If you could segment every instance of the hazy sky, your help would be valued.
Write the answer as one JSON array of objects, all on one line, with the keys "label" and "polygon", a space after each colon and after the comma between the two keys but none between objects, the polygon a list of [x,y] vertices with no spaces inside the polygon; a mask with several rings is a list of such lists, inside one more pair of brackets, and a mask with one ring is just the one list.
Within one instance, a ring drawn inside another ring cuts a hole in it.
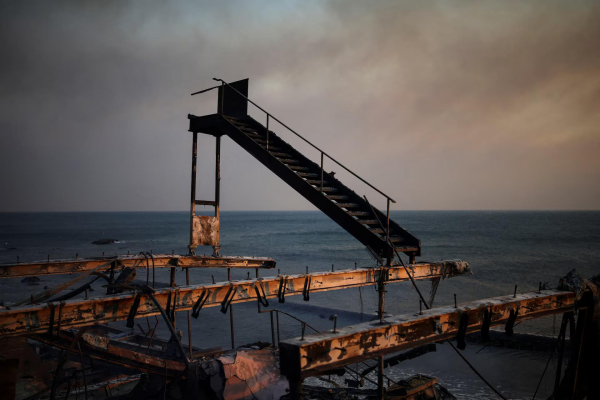
[{"label": "hazy sky", "polygon": [[[250,77],[250,97],[398,201],[394,209],[600,209],[600,2],[596,1],[325,1],[293,1],[170,2],[160,1],[41,2],[0,1],[0,211],[185,210],[189,208],[191,137],[186,114],[207,114],[216,112],[216,92],[192,97],[188,94],[213,85],[212,76],[231,81]],[[313,209],[312,205],[226,137],[222,144],[222,209],[227,210]],[[214,138],[200,137],[198,199],[213,199]],[[350,187],[383,206],[378,195],[329,164]],[[294,145],[300,143],[278,126],[273,129]],[[305,154],[317,162],[319,153],[308,150]]]}]

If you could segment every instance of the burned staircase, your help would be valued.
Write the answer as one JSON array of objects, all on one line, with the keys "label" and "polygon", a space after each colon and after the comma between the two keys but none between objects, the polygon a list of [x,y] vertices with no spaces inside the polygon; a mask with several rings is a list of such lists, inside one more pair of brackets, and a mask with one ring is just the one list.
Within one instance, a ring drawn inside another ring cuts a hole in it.
[{"label": "burned staircase", "polygon": [[239,145],[368,248],[375,255],[383,259],[392,259],[394,251],[390,241],[398,251],[408,254],[412,261],[421,251],[420,240],[415,237],[379,210],[322,168],[324,155],[326,156],[386,197],[389,205],[393,200],[345,167],[289,128],[288,129],[321,152],[321,166],[310,160],[268,128],[269,119],[276,119],[267,112],[266,127],[247,114],[247,103],[256,104],[247,98],[248,79],[215,87],[219,89],[219,113],[200,117],[189,115],[190,125],[189,132],[207,134],[219,137],[225,134]]}]

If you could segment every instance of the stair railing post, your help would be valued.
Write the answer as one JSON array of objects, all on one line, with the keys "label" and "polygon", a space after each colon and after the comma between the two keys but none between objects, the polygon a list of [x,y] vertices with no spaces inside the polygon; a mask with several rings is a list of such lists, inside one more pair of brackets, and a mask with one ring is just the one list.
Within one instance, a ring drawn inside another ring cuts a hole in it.
[{"label": "stair railing post", "polygon": [[222,82],[221,87],[221,96],[220,113],[221,115],[225,115],[224,112],[223,108],[224,106],[225,88],[225,82]]},{"label": "stair railing post", "polygon": [[324,158],[324,154],[321,150],[321,179],[320,190],[322,193],[323,189],[323,179],[324,175],[323,164]]},{"label": "stair railing post", "polygon": [[266,117],[267,117],[266,120],[266,147],[267,153],[269,150],[269,115],[267,112]]},{"label": "stair railing post", "polygon": [[391,199],[387,198],[387,228],[386,232],[387,240],[388,244],[390,240],[390,234],[389,236],[390,230],[390,200]]}]

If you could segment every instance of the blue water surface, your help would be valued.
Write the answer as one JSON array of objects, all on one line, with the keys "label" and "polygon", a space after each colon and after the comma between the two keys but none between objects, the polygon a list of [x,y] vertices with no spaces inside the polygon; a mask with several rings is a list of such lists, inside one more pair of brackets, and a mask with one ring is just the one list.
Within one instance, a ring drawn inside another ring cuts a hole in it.
[{"label": "blue water surface", "polygon": [[[423,255],[418,261],[435,261],[459,258],[470,263],[474,274],[443,280],[437,293],[436,305],[451,304],[456,293],[459,302],[513,293],[516,284],[519,292],[537,290],[540,281],[555,286],[560,278],[574,268],[586,278],[600,273],[600,212],[499,211],[392,211],[392,218],[420,239],[423,246]],[[186,254],[189,237],[189,214],[185,212],[101,212],[97,213],[0,213],[0,263],[51,259],[121,254],[145,252]],[[320,212],[221,212],[222,255],[265,256],[274,258],[282,274],[329,270],[371,266],[376,264],[360,243]],[[331,329],[330,314],[337,314],[339,326],[371,320],[376,309],[377,297],[373,286],[364,288],[312,294],[310,302],[304,302],[301,297],[289,297],[284,305],[272,301],[271,305],[291,313],[321,330]],[[226,349],[231,346],[229,319],[216,308],[202,310],[200,319],[192,323],[194,344],[204,347],[221,346]],[[258,314],[256,303],[247,303],[234,306],[236,345],[262,340],[271,341],[269,314]],[[400,283],[387,286],[386,311],[391,315],[418,311],[418,296],[409,283]],[[0,280],[0,301],[15,302],[60,282],[64,277],[41,277],[39,285],[31,286],[14,279]],[[437,374],[444,383],[465,395],[487,390],[476,379],[465,384],[464,375],[458,378],[439,370],[439,359],[428,364],[426,356],[408,368]],[[517,331],[551,335],[557,330],[553,318],[523,323]],[[498,373],[497,367],[490,367],[489,374],[505,385],[515,398],[528,393],[529,387],[525,381],[515,388],[514,378]],[[195,270],[191,274],[191,284],[226,280],[226,271],[221,269]],[[300,335],[300,326],[295,320],[281,317],[281,338]],[[100,246],[90,243],[101,238],[116,238],[118,243]],[[187,333],[187,316],[183,313],[178,316],[178,328]],[[529,363],[546,362],[533,358],[523,362],[525,372],[535,370]],[[157,270],[157,280],[168,282],[168,270]],[[233,279],[247,278],[247,271],[233,270]],[[419,282],[421,290],[428,296],[428,282]],[[198,248],[197,253],[212,254],[212,248]],[[184,273],[177,273],[177,284],[184,284]],[[261,276],[277,275],[277,271],[262,271]],[[100,294],[103,289],[99,281],[94,292]],[[138,272],[138,278],[146,279],[143,270]],[[396,373],[403,375],[405,366]],[[485,370],[489,363],[480,365]],[[456,365],[449,369],[460,370]]]}]

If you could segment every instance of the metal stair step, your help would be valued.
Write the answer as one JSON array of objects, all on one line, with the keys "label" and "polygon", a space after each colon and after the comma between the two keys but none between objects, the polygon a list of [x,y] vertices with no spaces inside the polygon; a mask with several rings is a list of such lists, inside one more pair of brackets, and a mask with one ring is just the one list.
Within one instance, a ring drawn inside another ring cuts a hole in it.
[{"label": "metal stair step", "polygon": [[359,205],[355,203],[337,203],[338,206],[344,208],[354,208],[359,207]]},{"label": "metal stair step", "polygon": [[285,164],[300,164],[300,161],[292,159],[278,158],[279,161]]},{"label": "metal stair step", "polygon": [[[274,146],[273,146],[269,144],[268,149],[269,151],[273,150],[274,151],[280,151],[284,149]],[[265,142],[264,146],[262,143],[261,146],[265,149],[267,149],[266,142],[263,140],[261,140],[261,142]]]},{"label": "metal stair step", "polygon": [[[280,152],[270,151],[270,154],[277,157],[291,158],[292,156],[289,154]],[[271,145],[270,148],[271,150]]]},{"label": "metal stair step", "polygon": [[297,171],[297,175],[303,177],[316,177],[320,175],[316,173],[298,172]]},{"label": "metal stair step", "polygon": [[238,130],[239,129],[245,132],[256,132],[258,131],[254,128],[246,125],[240,125],[242,126],[238,126]]},{"label": "metal stair step", "polygon": [[347,200],[348,198],[348,196],[344,195],[326,195],[327,198],[331,200]]},{"label": "metal stair step", "polygon": [[359,222],[366,225],[379,225],[379,222],[377,220],[365,219],[363,220],[359,219]]},{"label": "metal stair step", "polygon": [[236,117],[228,116],[224,116],[225,119],[235,124],[245,125],[249,126],[251,124],[248,122],[243,121]]},{"label": "metal stair step", "polygon": [[349,211],[346,213],[352,216],[368,216],[372,214],[370,212],[362,211]]},{"label": "metal stair step", "polygon": [[[321,180],[323,176],[321,171],[317,165],[304,159],[301,153],[278,137],[274,132],[267,132],[267,127],[247,117],[236,117],[222,116],[230,123],[226,134],[230,134],[231,138],[253,155],[273,172],[278,175],[305,197],[341,225],[352,235],[365,245],[370,247],[378,254],[391,254],[390,243],[386,240],[389,233],[389,241],[398,247],[399,251],[420,251],[419,244],[415,245],[413,236],[397,229],[397,225],[390,220],[389,229],[381,226],[381,222],[376,217],[380,212],[371,210],[356,194],[335,179]],[[211,127],[212,121],[207,118],[206,121],[197,119],[191,120],[197,128]],[[272,159],[267,159],[254,143],[260,146],[281,163],[274,163]],[[288,172],[293,171],[296,175],[313,187],[303,185]],[[318,192],[332,203],[329,204],[316,194]]]}]

